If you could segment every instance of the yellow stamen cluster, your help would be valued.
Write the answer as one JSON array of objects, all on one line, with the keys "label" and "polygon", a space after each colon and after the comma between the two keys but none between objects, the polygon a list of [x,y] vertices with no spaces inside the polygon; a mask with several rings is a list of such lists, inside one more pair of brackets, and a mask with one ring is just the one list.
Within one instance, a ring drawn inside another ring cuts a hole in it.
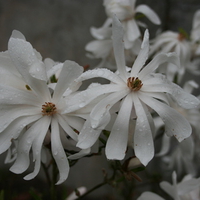
[{"label": "yellow stamen cluster", "polygon": [[56,107],[54,103],[49,102],[45,102],[45,103],[46,104],[42,105],[42,110],[43,116],[48,115],[46,116],[50,116],[56,113]]},{"label": "yellow stamen cluster", "polygon": [[139,91],[141,89],[142,85],[143,85],[141,80],[137,77],[136,78],[134,77],[129,77],[127,80],[127,86],[133,91]]}]

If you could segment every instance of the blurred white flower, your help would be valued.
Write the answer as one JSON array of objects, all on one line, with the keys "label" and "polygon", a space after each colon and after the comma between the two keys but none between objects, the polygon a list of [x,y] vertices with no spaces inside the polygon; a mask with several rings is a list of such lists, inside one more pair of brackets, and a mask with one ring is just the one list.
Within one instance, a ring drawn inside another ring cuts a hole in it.
[{"label": "blurred white flower", "polygon": [[[192,178],[192,176],[190,174],[186,175],[180,183],[177,183],[177,181],[176,172],[173,172],[172,177],[172,185],[169,183],[165,181],[164,181],[160,183],[160,187],[170,196],[175,200],[200,200],[200,178]],[[136,200],[163,200],[165,199],[152,192],[145,192]]]},{"label": "blurred white flower", "polygon": [[192,176],[190,175],[185,176],[181,182],[179,183],[177,183],[177,181],[176,172],[173,172],[172,177],[172,185],[169,183],[164,181],[160,183],[160,187],[175,200],[199,200],[200,198],[200,178],[192,178]]},{"label": "blurred white flower", "polygon": [[134,42],[139,38],[140,38],[141,34],[139,27],[140,26],[146,26],[140,22],[135,18],[137,13],[143,14],[145,16],[153,23],[158,25],[160,24],[160,20],[156,13],[150,8],[146,5],[141,5],[135,6],[136,2],[136,0],[104,0],[104,4],[106,12],[108,16],[108,17],[112,17],[114,13],[121,22],[125,32],[123,37],[125,49],[129,49],[133,47],[134,46]]},{"label": "blurred white flower", "polygon": [[149,48],[149,34],[146,30],[140,52],[133,65],[132,69],[126,68],[124,55],[123,32],[122,26],[118,19],[114,16],[113,21],[113,48],[118,71],[114,73],[106,69],[98,69],[90,70],[84,73],[74,81],[81,85],[81,81],[97,77],[101,77],[110,81],[110,84],[99,85],[90,89],[77,93],[71,100],[67,102],[67,108],[64,112],[72,112],[81,108],[89,104],[94,99],[98,99],[99,96],[107,94],[106,97],[99,101],[90,114],[90,118],[86,122],[78,137],[78,142],[77,146],[83,149],[91,147],[97,140],[101,132],[110,120],[110,110],[117,102],[119,105],[118,114],[113,126],[106,145],[106,155],[108,159],[116,159],[120,160],[124,158],[126,152],[129,134],[129,124],[131,119],[135,118],[136,122],[135,131],[133,135],[132,147],[134,148],[136,155],[145,166],[151,160],[154,155],[154,148],[152,134],[154,127],[153,120],[148,108],[155,110],[165,123],[165,133],[169,136],[174,135],[180,142],[191,134],[191,127],[185,118],[165,103],[168,103],[166,93],[170,94],[176,101],[181,106],[188,109],[196,107],[200,102],[197,98],[192,95],[187,93],[177,85],[167,80],[163,75],[154,73],[154,72],[163,62],[171,62],[178,65],[178,58],[173,54],[168,54],[162,53],[158,55],[149,63],[144,67],[145,63],[148,58]]},{"label": "blurred white flower", "polygon": [[[170,80],[174,81],[175,74],[176,75],[178,75],[178,83],[180,83],[185,72],[185,68],[190,69],[192,64],[191,63],[191,44],[184,33],[179,33],[171,31],[166,31],[157,36],[153,41],[152,39],[152,44],[150,50],[150,55],[157,54],[161,52],[167,53],[172,52],[176,52],[179,57],[180,57],[181,67],[179,69],[175,66],[171,64],[164,64],[163,68],[161,69],[164,70],[165,75],[168,75],[169,79]],[[159,72],[163,72],[163,71],[159,71]]]},{"label": "blurred white flower", "polygon": [[[63,65],[58,81],[53,92],[48,88],[48,78],[45,65],[39,53],[34,50],[30,43],[26,41],[23,35],[19,31],[14,31],[8,43],[8,53],[2,53],[6,55],[5,62],[1,59],[0,70],[5,72],[9,80],[0,83],[0,89],[1,93],[0,100],[0,153],[5,152],[10,146],[12,140],[18,140],[17,151],[17,157],[13,165],[10,170],[16,173],[22,173],[29,167],[30,161],[29,155],[32,148],[33,160],[35,163],[35,167],[33,172],[25,177],[26,181],[33,178],[39,173],[41,162],[41,152],[43,147],[43,143],[47,144],[50,143],[51,147],[52,155],[58,167],[60,178],[57,183],[58,184],[62,183],[68,177],[69,169],[68,159],[64,150],[64,146],[67,141],[67,133],[73,140],[77,141],[77,134],[74,129],[80,131],[82,127],[84,120],[78,117],[72,113],[62,114],[61,113],[66,107],[63,94],[74,80],[76,78],[84,71],[77,63],[70,61],[66,61]],[[7,65],[14,70],[6,70]]]}]

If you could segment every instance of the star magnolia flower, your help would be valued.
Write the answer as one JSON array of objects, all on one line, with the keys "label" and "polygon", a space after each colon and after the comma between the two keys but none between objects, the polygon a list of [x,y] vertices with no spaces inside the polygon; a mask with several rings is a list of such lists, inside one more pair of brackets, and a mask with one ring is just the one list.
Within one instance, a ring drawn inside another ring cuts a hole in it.
[{"label": "star magnolia flower", "polygon": [[170,78],[172,81],[176,74],[178,74],[178,82],[180,82],[185,72],[185,69],[192,71],[191,54],[191,43],[187,40],[186,35],[182,34],[184,33],[179,33],[170,31],[166,31],[157,36],[152,42],[151,48],[150,51],[150,55],[157,53],[163,52],[166,53],[172,52],[176,52],[180,58],[181,66],[182,67],[178,69],[174,66],[172,66],[168,64],[168,66],[164,66],[166,72],[164,73],[167,74],[171,74],[172,78]]},{"label": "star magnolia flower", "polygon": [[[32,47],[30,43],[26,41],[23,35],[19,31],[14,31],[8,43],[8,51],[10,58],[13,62],[12,66],[16,68],[15,70],[21,77],[20,86],[24,81],[24,85],[23,89],[15,86],[12,81],[14,77],[16,82],[18,82],[14,75],[13,71],[10,72],[10,75],[6,72],[12,84],[0,83],[0,89],[1,93],[0,100],[0,153],[5,152],[10,147],[12,140],[18,140],[17,151],[17,158],[10,170],[15,173],[22,173],[28,168],[30,163],[29,156],[30,151],[32,147],[33,159],[35,163],[35,167],[33,172],[25,177],[26,180],[32,179],[38,174],[41,163],[41,151],[43,147],[43,143],[50,143],[51,147],[52,155],[58,167],[60,178],[57,184],[60,184],[67,179],[69,171],[69,165],[63,145],[67,142],[66,132],[73,140],[77,141],[77,135],[73,129],[80,131],[83,124],[83,120],[73,115],[73,113],[61,114],[61,113],[65,108],[65,104],[63,94],[67,89],[74,79],[78,77],[83,71],[82,67],[71,61],[66,61],[63,65],[58,81],[52,95],[52,90],[49,89],[47,83],[48,79],[46,73],[44,64],[36,51]],[[4,62],[0,59],[0,68],[4,70]]]},{"label": "star magnolia flower", "polygon": [[[129,49],[134,46],[134,41],[140,37],[141,35],[138,25],[143,25],[137,21],[135,18],[136,13],[141,13],[145,15],[151,22],[157,25],[161,24],[160,23],[160,20],[156,13],[150,8],[146,5],[143,5],[135,6],[136,0],[104,0],[104,4],[106,12],[109,17],[112,17],[113,13],[115,14],[122,23],[125,31],[124,37],[124,41],[125,49]],[[145,26],[144,23],[143,26]]]},{"label": "star magnolia flower", "polygon": [[[160,187],[169,195],[175,200],[199,200],[200,198],[200,178],[191,178],[193,177],[189,174],[183,178],[183,180],[179,183],[177,183],[177,181],[176,172],[173,172],[172,177],[173,184],[172,185],[167,182],[164,181],[160,183]],[[165,199],[161,197],[154,193],[150,192],[145,192],[136,200],[147,200],[145,199],[152,200],[163,200]]]},{"label": "star magnolia flower", "polygon": [[90,70],[82,74],[82,75],[74,81],[80,85],[84,80],[96,77],[102,77],[112,82],[109,84],[99,85],[90,89],[80,92],[72,97],[71,101],[67,101],[67,108],[64,112],[71,112],[79,109],[87,105],[94,99],[96,99],[103,94],[107,94],[107,96],[101,100],[97,104],[93,109],[88,120],[86,122],[78,137],[78,147],[85,149],[92,146],[98,138],[101,132],[110,120],[110,109],[117,103],[121,103],[118,110],[118,114],[113,126],[106,145],[106,155],[108,159],[116,159],[120,160],[124,158],[127,147],[129,131],[129,122],[132,116],[136,116],[136,120],[135,131],[133,137],[132,145],[135,151],[136,157],[145,165],[151,160],[154,154],[154,148],[152,135],[153,125],[153,120],[147,107],[150,107],[157,112],[165,123],[165,133],[169,136],[174,135],[180,142],[191,134],[191,126],[184,117],[161,101],[166,101],[165,93],[169,93],[177,102],[181,107],[190,108],[196,107],[200,103],[198,99],[190,94],[187,93],[177,85],[170,82],[162,75],[153,73],[161,63],[170,61],[177,65],[177,57],[172,54],[167,54],[163,53],[157,56],[149,63],[144,67],[146,61],[148,57],[149,47],[149,35],[147,30],[145,33],[144,40],[140,52],[133,65],[132,69],[128,70],[125,65],[123,38],[123,29],[121,24],[115,16],[113,19],[113,47],[118,71],[114,73],[106,69],[98,69]]}]

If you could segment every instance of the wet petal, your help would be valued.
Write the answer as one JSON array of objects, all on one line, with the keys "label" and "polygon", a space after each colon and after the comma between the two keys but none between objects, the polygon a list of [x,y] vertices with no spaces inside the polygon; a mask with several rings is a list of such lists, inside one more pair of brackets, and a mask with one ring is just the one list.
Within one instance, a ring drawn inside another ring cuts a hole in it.
[{"label": "wet petal", "polygon": [[145,105],[142,104],[138,98],[137,95],[133,95],[134,106],[135,108],[137,118],[136,120],[136,124],[133,142],[134,142],[134,149],[136,157],[140,160],[142,164],[146,166],[151,159],[153,158],[154,154],[154,146],[153,141],[152,132],[148,119],[147,115],[145,111],[146,110]]},{"label": "wet petal", "polygon": [[120,90],[121,88],[116,84],[106,84],[102,85],[98,85],[87,89],[83,91],[79,92],[76,94],[70,97],[68,98],[70,99],[66,99],[66,108],[63,112],[63,113],[67,113],[72,112],[79,109],[84,107],[94,100],[94,99],[99,97],[100,96],[104,94],[115,92]]},{"label": "wet petal", "polygon": [[19,141],[17,152],[17,158],[15,162],[11,168],[10,167],[10,171],[11,171],[18,174],[21,173],[22,173],[28,168],[30,163],[29,154],[32,144],[35,138],[39,135],[45,132],[46,133],[49,127],[49,124],[50,122],[48,117],[44,117],[37,121],[27,130]]},{"label": "wet petal", "polygon": [[122,79],[126,80],[127,78],[126,66],[125,61],[124,48],[124,44],[123,39],[124,33],[122,25],[119,21],[115,15],[113,15],[112,32],[113,48],[115,57],[116,65],[117,63],[117,68]]},{"label": "wet petal", "polygon": [[69,125],[67,121],[67,119],[66,121],[63,115],[57,115],[58,122],[63,129],[66,133],[68,135],[74,140],[77,141],[78,139],[78,135]]},{"label": "wet petal", "polygon": [[117,117],[113,126],[109,137],[107,141],[105,152],[106,152],[106,157],[109,159],[114,159],[121,160],[125,157],[125,153],[127,149],[128,138],[129,128],[130,116],[132,109],[132,105],[133,105],[131,96],[129,94],[124,100],[122,104]]},{"label": "wet petal", "polygon": [[92,110],[90,114],[92,128],[96,128],[100,126],[104,123],[109,122],[110,118],[110,114],[109,112],[113,105],[119,101],[126,95],[127,95],[129,91],[128,87],[127,90],[125,89],[118,92],[115,92],[110,94],[99,102]]},{"label": "wet petal", "polygon": [[83,149],[77,153],[74,154],[68,157],[68,158],[72,160],[79,159],[91,153],[91,148],[87,148],[89,149]]},{"label": "wet petal", "polygon": [[130,76],[133,77],[137,77],[138,74],[144,65],[147,59],[148,59],[149,47],[149,34],[148,30],[146,30],[144,36],[143,41],[141,47],[141,49],[132,67],[131,74]]},{"label": "wet petal", "polygon": [[57,120],[58,119],[52,118],[51,129],[51,142],[52,154],[54,158],[58,168],[59,172],[59,179],[57,183],[56,183],[57,185],[62,183],[67,179],[69,171],[69,165],[68,160],[67,158],[61,142],[60,137],[59,126]]},{"label": "wet petal", "polygon": [[44,122],[45,124],[45,126],[43,130],[38,135],[34,140],[32,146],[33,157],[33,161],[35,161],[34,171],[33,172],[29,174],[24,177],[25,180],[30,180],[34,178],[39,172],[41,164],[41,155],[42,147],[44,140],[45,137],[49,127],[50,123],[50,118],[48,117],[44,117],[46,121]]},{"label": "wet petal", "polygon": [[13,121],[4,131],[0,133],[0,154],[7,150],[10,146],[12,142],[12,139],[17,139],[21,132],[24,128],[24,127],[33,122],[37,120],[41,117],[40,115],[37,115],[33,116],[28,116],[21,118],[19,118]]},{"label": "wet petal", "polygon": [[103,69],[103,68],[101,69],[97,69],[89,70],[83,73],[80,77],[75,80],[75,83],[76,85],[79,84],[79,87],[81,85],[82,81],[90,79],[99,77],[100,78],[104,78],[114,83],[119,84],[124,84],[124,81],[115,73],[114,73],[111,71],[107,69]]},{"label": "wet petal", "polygon": [[88,118],[85,123],[82,130],[81,131],[78,136],[78,140],[77,147],[81,148],[82,149],[87,149],[94,145],[94,144],[97,140],[101,132],[105,127],[101,127],[101,129],[93,129],[91,126],[90,118]]},{"label": "wet petal", "polygon": [[160,65],[166,62],[169,62],[175,64],[176,66],[180,66],[180,62],[179,59],[175,53],[167,53],[169,54],[163,53],[159,53],[161,54],[156,55],[152,61],[145,66],[139,74],[140,79],[145,79],[144,77],[155,71]]},{"label": "wet petal", "polygon": [[37,97],[35,94],[30,91],[21,90],[16,88],[5,85],[0,84],[0,94],[1,92],[0,100],[1,106],[8,104],[7,105],[11,104],[14,105],[20,104],[23,105],[30,104],[28,105],[39,106],[37,105],[42,103],[41,102]]},{"label": "wet petal", "polygon": [[65,62],[62,69],[60,74],[59,77],[58,81],[55,88],[53,96],[53,100],[58,101],[61,97],[63,94],[74,80],[75,79],[79,77],[82,73],[83,72],[83,68],[76,63],[68,60],[69,61],[65,61]]},{"label": "wet petal", "polygon": [[174,135],[180,143],[183,139],[184,139],[190,136],[190,135],[192,131],[191,127],[188,121],[180,114],[178,112],[167,105],[153,98],[151,98],[145,95],[141,95],[140,97],[143,102],[145,103],[154,110],[156,111],[163,121],[165,125],[165,133],[169,136],[170,136]]},{"label": "wet petal", "polygon": [[9,124],[15,120],[16,119],[23,116],[37,115],[41,113],[40,108],[38,108],[30,106],[23,106],[25,105],[19,106],[17,105],[13,106],[10,105],[6,106],[2,106],[0,114],[0,132],[2,131],[9,126]]},{"label": "wet petal", "polygon": [[19,38],[18,39],[19,32],[17,31],[13,31],[13,33],[9,41],[8,46],[8,51],[13,62],[19,72],[22,76],[25,81],[30,88],[35,91],[38,95],[43,96],[50,98],[50,94],[48,90],[48,88],[46,84],[47,79],[46,72],[44,64],[41,60],[39,60],[31,44],[23,39]]}]

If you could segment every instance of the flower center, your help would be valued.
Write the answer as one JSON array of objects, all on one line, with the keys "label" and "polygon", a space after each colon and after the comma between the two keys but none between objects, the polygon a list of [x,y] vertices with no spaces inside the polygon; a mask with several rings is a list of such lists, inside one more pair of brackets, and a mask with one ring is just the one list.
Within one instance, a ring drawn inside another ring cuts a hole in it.
[{"label": "flower center", "polygon": [[137,91],[141,89],[142,85],[143,85],[141,80],[137,77],[136,78],[134,77],[129,77],[127,80],[127,86],[133,91]]},{"label": "flower center", "polygon": [[42,105],[42,109],[43,117],[45,115],[50,116],[56,113],[56,107],[54,103],[49,102],[45,102],[45,103],[46,104]]},{"label": "flower center", "polygon": [[178,38],[179,41],[182,41],[186,39],[186,37],[183,33],[179,33]]}]

